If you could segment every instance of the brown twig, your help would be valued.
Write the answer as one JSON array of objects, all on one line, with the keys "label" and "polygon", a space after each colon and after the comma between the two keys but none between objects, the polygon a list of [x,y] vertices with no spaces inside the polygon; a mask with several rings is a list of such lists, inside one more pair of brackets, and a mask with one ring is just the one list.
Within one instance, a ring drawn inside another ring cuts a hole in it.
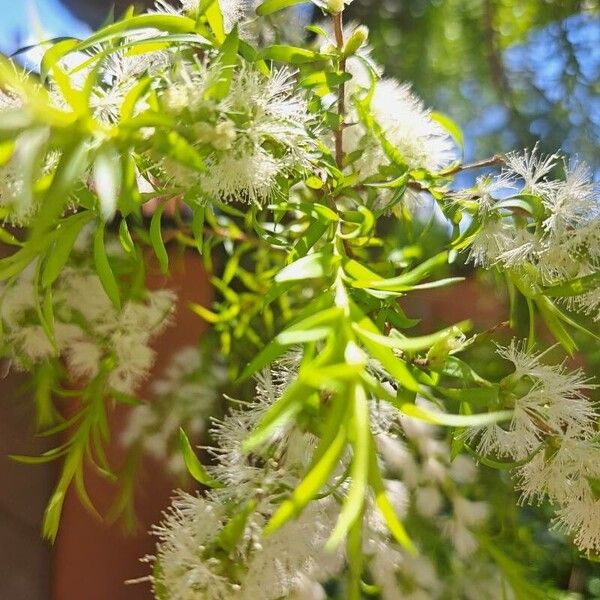
[{"label": "brown twig", "polygon": [[[344,159],[343,144],[343,137],[345,112],[345,83],[343,82],[339,85],[338,94],[338,114],[340,119],[340,123],[335,133],[335,149],[336,161],[338,168],[342,168]],[[343,26],[342,19],[342,12],[333,15],[333,24],[337,48],[341,52],[344,46]],[[339,65],[339,69],[342,73],[346,73],[346,58],[341,58]]]},{"label": "brown twig", "polygon": [[444,172],[444,174],[452,175],[460,172],[468,170],[481,168],[489,166],[499,166],[504,164],[504,159],[503,155],[498,155],[498,154],[488,158],[477,161],[470,163],[460,165],[460,164],[447,171]]}]

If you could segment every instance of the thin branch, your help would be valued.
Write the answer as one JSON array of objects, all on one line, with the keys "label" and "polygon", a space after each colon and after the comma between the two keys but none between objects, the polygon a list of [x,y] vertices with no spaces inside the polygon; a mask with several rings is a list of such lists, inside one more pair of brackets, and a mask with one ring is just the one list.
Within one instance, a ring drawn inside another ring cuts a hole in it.
[{"label": "thin branch", "polygon": [[[344,156],[343,147],[343,137],[345,112],[345,83],[343,82],[339,85],[338,92],[338,114],[340,118],[340,123],[335,133],[335,149],[336,161],[338,168],[342,168]],[[342,19],[342,12],[333,15],[333,24],[337,48],[341,52],[344,46],[343,26]],[[339,69],[341,73],[346,73],[346,58],[341,58],[339,65]]]},{"label": "thin branch", "polygon": [[481,168],[491,166],[500,166],[504,164],[504,156],[498,154],[488,158],[470,163],[457,165],[451,169],[444,171],[444,174],[452,175],[461,172],[468,170]]}]

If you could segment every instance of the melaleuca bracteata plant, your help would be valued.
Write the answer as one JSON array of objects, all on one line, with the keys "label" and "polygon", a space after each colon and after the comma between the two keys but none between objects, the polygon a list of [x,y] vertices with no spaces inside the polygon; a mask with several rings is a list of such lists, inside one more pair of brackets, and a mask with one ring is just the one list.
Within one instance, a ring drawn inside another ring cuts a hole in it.
[{"label": "melaleuca bracteata plant", "polygon": [[[108,477],[115,477],[104,451],[110,437],[107,414],[116,403],[137,404],[119,440],[130,452],[115,510],[132,518],[130,501],[137,460],[146,451],[164,459],[168,470],[186,469],[206,489],[195,495],[179,491],[163,522],[152,530],[158,539],[149,577],[157,599],[302,598],[548,598],[549,590],[531,582],[521,565],[506,553],[506,510],[485,467],[510,472],[522,503],[551,502],[555,526],[569,534],[580,551],[592,558],[600,552],[600,447],[592,378],[546,358],[540,331],[551,334],[568,355],[575,353],[577,335],[597,339],[593,324],[600,315],[600,216],[597,191],[589,167],[532,149],[465,165],[461,159],[461,133],[449,118],[426,109],[408,85],[386,78],[370,55],[366,28],[342,22],[348,0],[265,0],[183,0],[175,5],[160,0],[148,14],[129,12],[84,40],[64,39],[48,44],[38,73],[25,73],[8,60],[0,61],[0,182],[1,240],[12,249],[0,261],[1,351],[8,367],[30,373],[40,432],[62,435],[60,445],[40,457],[15,457],[27,462],[62,461],[62,472],[45,514],[44,536],[55,538],[66,491],[72,484],[89,510],[95,510],[85,488],[84,466],[92,462]],[[185,348],[152,386],[153,403],[140,405],[136,391],[154,364],[153,339],[173,321],[174,292],[147,288],[145,272],[156,262],[165,274],[176,246],[201,256],[218,296],[213,306],[191,308],[211,325],[219,352]],[[457,262],[492,274],[510,300],[510,341],[500,345],[499,329],[474,332],[469,320],[414,334],[417,321],[401,309],[402,297],[459,282]],[[466,358],[491,338],[505,374],[490,380],[479,374]],[[211,440],[203,466],[185,431]],[[473,186],[459,189],[455,176],[477,170]],[[300,10],[318,15],[317,23],[303,27]],[[65,397],[79,406],[67,420],[62,409]],[[445,232],[441,248],[432,233],[442,226]],[[233,400],[217,392],[225,380]]]}]

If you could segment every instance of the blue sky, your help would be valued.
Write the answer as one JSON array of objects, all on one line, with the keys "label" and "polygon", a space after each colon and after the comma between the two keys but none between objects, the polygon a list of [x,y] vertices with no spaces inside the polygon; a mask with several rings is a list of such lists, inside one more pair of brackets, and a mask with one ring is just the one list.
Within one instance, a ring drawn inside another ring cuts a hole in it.
[{"label": "blue sky", "polygon": [[[38,28],[45,38],[67,35],[80,36],[89,31],[88,26],[79,21],[71,15],[67,9],[62,6],[58,0],[0,0],[0,52],[10,54],[21,47],[35,42],[37,35],[31,25],[33,15],[37,15]],[[34,32],[32,38],[32,28]]]}]

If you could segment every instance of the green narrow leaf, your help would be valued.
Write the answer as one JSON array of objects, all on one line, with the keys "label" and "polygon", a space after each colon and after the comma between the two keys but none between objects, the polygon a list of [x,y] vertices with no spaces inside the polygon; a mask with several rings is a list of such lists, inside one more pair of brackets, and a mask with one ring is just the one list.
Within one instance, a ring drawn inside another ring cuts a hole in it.
[{"label": "green narrow leaf", "polygon": [[239,542],[243,537],[245,532],[248,519],[256,507],[258,501],[251,499],[246,502],[241,510],[238,510],[218,534],[215,540],[215,544],[224,550],[229,554],[235,550]]},{"label": "green narrow leaf", "polygon": [[83,227],[93,219],[93,212],[86,211],[81,213],[73,215],[62,221],[57,230],[55,238],[48,251],[41,277],[41,283],[43,287],[49,287],[55,282],[68,260],[75,243]]},{"label": "green narrow leaf", "polygon": [[480,426],[510,420],[512,417],[513,411],[506,410],[466,415],[451,414],[430,410],[412,403],[403,403],[398,407],[402,412],[407,415],[426,422],[437,425],[442,425],[454,427]]},{"label": "green narrow leaf", "polygon": [[267,440],[277,429],[285,424],[301,411],[304,403],[313,393],[313,389],[300,380],[296,380],[287,387],[282,395],[269,409],[243,444],[243,450],[249,452],[255,449]]},{"label": "green narrow leaf", "polygon": [[363,514],[362,511],[360,517],[352,525],[349,529],[346,546],[347,557],[349,570],[348,577],[348,600],[362,600],[362,575],[364,560],[362,518]]},{"label": "green narrow leaf", "polygon": [[371,445],[369,475],[369,481],[375,497],[376,504],[390,531],[398,543],[410,552],[414,554],[416,550],[402,523],[399,519],[388,497],[380,471],[377,458],[377,453],[373,442]]},{"label": "green narrow leaf", "polygon": [[189,143],[185,137],[172,130],[167,133],[163,132],[157,132],[152,139],[158,151],[166,153],[171,158],[177,162],[191,169],[202,172],[206,170],[206,165],[202,157],[196,148]]},{"label": "green narrow leaf", "polygon": [[71,51],[76,52],[80,52],[108,39],[116,37],[122,37],[126,32],[138,29],[155,28],[161,31],[173,33],[194,33],[196,28],[196,24],[194,20],[181,15],[157,14],[145,14],[134,16],[110,25],[106,26],[73,47]]},{"label": "green narrow leaf", "polygon": [[104,240],[105,226],[105,222],[99,222],[97,226],[94,238],[94,260],[97,273],[103,287],[107,295],[117,310],[121,310],[121,304],[119,288],[107,257]]},{"label": "green narrow leaf", "polygon": [[368,281],[357,281],[352,283],[356,287],[365,287],[384,290],[394,290],[399,289],[404,290],[411,286],[417,284],[430,274],[436,269],[448,263],[449,252],[444,251],[425,261],[413,269],[399,276],[387,279],[379,279]]},{"label": "green narrow leaf", "polygon": [[59,161],[50,186],[42,200],[41,208],[30,232],[30,239],[34,240],[55,227],[56,219],[61,216],[72,192],[89,163],[89,139],[84,139],[64,151]]},{"label": "green narrow leaf", "polygon": [[311,468],[308,473],[294,491],[291,498],[283,501],[266,526],[265,533],[267,535],[275,531],[292,518],[299,515],[305,507],[320,491],[326,485],[339,461],[339,459],[346,444],[346,428],[342,421],[334,424],[337,430],[332,439],[326,438],[322,439],[315,452],[320,458]]},{"label": "green narrow leaf", "polygon": [[222,44],[225,38],[225,32],[223,15],[220,7],[219,0],[201,0],[198,10],[198,20],[201,16],[205,16],[209,26],[213,33],[218,44]]},{"label": "green narrow leaf", "polygon": [[169,265],[169,260],[168,255],[162,236],[162,216],[166,206],[166,203],[161,203],[157,208],[151,220],[150,229],[150,240],[160,266],[161,271],[164,275],[168,273]]},{"label": "green narrow leaf", "polygon": [[22,247],[23,243],[16,238],[11,234],[1,227],[0,228],[0,242],[4,244]]},{"label": "green narrow leaf", "polygon": [[124,250],[130,255],[134,250],[134,243],[131,236],[127,222],[124,217],[119,224],[119,240]]},{"label": "green narrow leaf", "polygon": [[351,482],[337,522],[331,535],[327,542],[326,547],[330,549],[336,548],[346,536],[351,528],[361,519],[366,498],[369,475],[369,460],[372,442],[370,428],[370,420],[367,396],[364,388],[360,382],[354,385],[352,397],[352,411],[350,423],[352,438],[353,455],[350,470]]},{"label": "green narrow leaf", "polygon": [[295,47],[284,45],[277,45],[275,44],[267,47],[261,54],[263,59],[283,62],[291,64],[303,64],[313,62],[321,58],[318,52],[300,47]]},{"label": "green narrow leaf", "polygon": [[573,356],[577,347],[576,343],[561,321],[558,310],[550,300],[550,299],[544,296],[533,298],[540,313],[547,327],[568,353]]},{"label": "green narrow leaf", "polygon": [[592,274],[567,281],[553,286],[547,287],[542,289],[542,293],[546,296],[555,297],[570,297],[579,295],[597,289],[600,285],[600,271]]},{"label": "green narrow leaf", "polygon": [[186,467],[191,476],[198,482],[210,488],[219,488],[223,487],[223,484],[211,477],[197,457],[184,430],[180,427],[179,432],[179,443]]},{"label": "green narrow leaf", "polygon": [[[219,56],[217,60],[221,68],[220,76],[217,82],[207,90],[207,97],[217,100],[221,100],[225,98],[229,92],[237,59],[239,43],[239,37],[237,23],[232,30],[227,36],[223,42]],[[213,2],[218,5],[217,1]]]},{"label": "green narrow leaf", "polygon": [[417,352],[431,348],[435,344],[446,339],[455,337],[471,327],[471,323],[467,320],[452,326],[435,333],[423,336],[413,337],[402,336],[398,333],[385,336],[362,329],[358,323],[353,323],[351,327],[361,335],[369,337],[372,341],[384,346],[408,352]]},{"label": "green narrow leaf", "polygon": [[306,3],[306,0],[266,0],[256,8],[256,14],[260,16],[266,16],[276,12],[302,3]]},{"label": "green narrow leaf", "polygon": [[391,376],[395,378],[401,386],[413,392],[425,393],[409,369],[405,362],[395,355],[391,349],[372,340],[366,333],[381,335],[379,331],[372,321],[367,317],[353,304],[351,304],[351,310],[355,321],[359,326],[357,334],[361,342],[370,354],[381,363]]},{"label": "green narrow leaf", "polygon": [[441,125],[452,137],[460,147],[461,152],[464,152],[464,137],[461,128],[456,122],[446,115],[438,112],[432,111],[430,114],[430,118]]},{"label": "green narrow leaf", "polygon": [[316,252],[303,257],[283,268],[275,277],[275,282],[280,283],[290,281],[295,281],[318,278],[330,273],[335,263],[339,261],[339,257],[335,257],[329,254],[325,254],[320,252]]}]

